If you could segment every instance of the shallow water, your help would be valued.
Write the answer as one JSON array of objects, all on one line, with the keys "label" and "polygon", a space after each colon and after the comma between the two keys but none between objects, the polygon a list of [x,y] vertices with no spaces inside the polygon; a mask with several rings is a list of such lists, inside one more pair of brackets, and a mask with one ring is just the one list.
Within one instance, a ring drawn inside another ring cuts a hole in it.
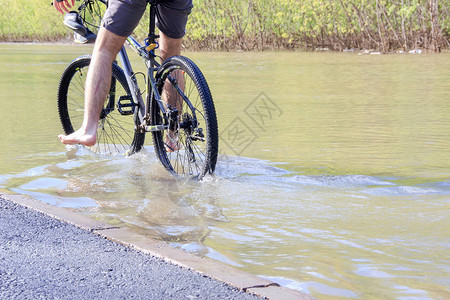
[{"label": "shallow water", "polygon": [[55,136],[61,131],[56,108],[56,90],[60,74],[71,59],[90,51],[88,47],[29,45],[0,45],[1,102],[0,123],[0,186],[58,206],[69,207],[100,220],[132,229],[197,254],[207,256],[320,298],[355,298],[444,299],[450,296],[450,236],[449,232],[450,172],[450,55],[414,55],[361,56],[349,54],[285,53],[188,53],[200,66],[210,83],[218,111],[221,140],[221,154],[216,174],[202,182],[176,181],[160,165],[150,144],[138,155],[110,159],[96,156],[84,148],[62,146]]}]

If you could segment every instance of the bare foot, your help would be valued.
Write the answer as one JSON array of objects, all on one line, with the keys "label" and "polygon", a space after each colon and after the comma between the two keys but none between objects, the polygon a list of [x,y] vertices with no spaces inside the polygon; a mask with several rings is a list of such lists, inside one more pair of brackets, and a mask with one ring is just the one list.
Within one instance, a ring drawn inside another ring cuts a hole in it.
[{"label": "bare foot", "polygon": [[181,145],[180,145],[178,140],[178,136],[175,132],[171,131],[168,131],[168,134],[165,135],[164,141],[165,147],[167,152],[173,152],[177,151],[181,149]]},{"label": "bare foot", "polygon": [[87,146],[91,146],[95,145],[97,137],[96,136],[96,131],[94,134],[86,133],[81,129],[80,129],[68,135],[62,135],[62,134],[58,136],[62,143],[67,144],[81,144]]}]

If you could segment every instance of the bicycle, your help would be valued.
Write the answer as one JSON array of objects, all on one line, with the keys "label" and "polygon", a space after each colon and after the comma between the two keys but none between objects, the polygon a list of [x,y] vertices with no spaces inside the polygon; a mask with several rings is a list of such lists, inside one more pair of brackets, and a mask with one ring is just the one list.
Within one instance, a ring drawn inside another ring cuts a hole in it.
[{"label": "bicycle", "polygon": [[[155,34],[155,11],[158,0],[148,0],[150,8],[150,20],[148,37],[143,45],[130,35],[126,43],[143,59],[147,70],[147,75],[140,73],[134,73],[124,44],[118,55],[123,69],[114,61],[112,68],[112,77],[110,90],[101,113],[97,133],[97,144],[89,148],[99,155],[129,155],[139,152],[143,147],[146,133],[151,131],[156,155],[165,168],[172,174],[200,178],[215,171],[218,152],[218,130],[216,113],[211,93],[205,78],[193,61],[183,56],[174,56],[160,63],[155,51],[158,47],[157,40],[159,36]],[[74,59],[65,69],[61,77],[58,88],[58,111],[65,134],[70,134],[81,125],[84,109],[84,87],[87,70],[91,59],[89,54]],[[107,6],[107,0],[83,0],[77,12],[84,25],[92,35],[99,26],[102,10],[97,1]],[[137,75],[144,75],[147,89],[141,93],[137,80]],[[176,107],[170,105],[163,99],[165,93],[171,93],[172,97],[176,96]],[[145,101],[143,95],[146,91]]]}]

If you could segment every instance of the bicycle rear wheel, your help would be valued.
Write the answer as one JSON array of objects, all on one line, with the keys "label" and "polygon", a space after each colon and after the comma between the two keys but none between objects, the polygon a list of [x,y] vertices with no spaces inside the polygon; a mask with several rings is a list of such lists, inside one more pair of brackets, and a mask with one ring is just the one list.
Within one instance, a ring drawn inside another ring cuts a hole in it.
[{"label": "bicycle rear wheel", "polygon": [[[136,130],[137,114],[137,107],[132,105],[132,100],[125,76],[121,68],[113,62],[111,86],[99,119],[97,133],[97,143],[93,146],[88,148],[100,155],[108,155],[132,154],[141,150],[145,139],[145,132],[140,132]],[[79,129],[83,121],[84,107],[84,99],[85,83],[89,66],[91,60],[91,56],[87,55],[78,58],[71,62],[66,68],[61,77],[58,90],[58,111],[62,126],[66,135],[73,133],[74,129]]]},{"label": "bicycle rear wheel", "polygon": [[[152,132],[156,153],[162,164],[171,172],[178,175],[196,177],[200,179],[206,174],[214,172],[218,153],[218,130],[216,114],[212,97],[205,78],[197,66],[188,58],[180,56],[170,58],[163,63],[159,69],[156,76],[157,83],[156,87],[162,98],[162,105],[170,112],[177,112],[169,120],[168,129]],[[159,125],[163,124],[164,117],[156,99],[152,97],[150,108],[151,112],[151,125]]]}]

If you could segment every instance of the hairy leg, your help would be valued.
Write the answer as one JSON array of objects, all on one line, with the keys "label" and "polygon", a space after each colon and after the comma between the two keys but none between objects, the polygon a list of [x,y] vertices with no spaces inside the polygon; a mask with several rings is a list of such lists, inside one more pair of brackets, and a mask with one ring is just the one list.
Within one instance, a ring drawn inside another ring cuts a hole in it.
[{"label": "hairy leg", "polygon": [[110,88],[112,72],[112,63],[127,38],[115,34],[101,27],[94,48],[90,65],[86,81],[85,94],[85,106],[83,122],[80,129],[69,135],[60,135],[58,136],[62,143],[67,144],[82,144],[86,146],[92,146],[96,143],[97,135],[97,127],[99,118],[105,101]]},{"label": "hairy leg", "polygon": [[[160,33],[160,45],[161,59],[165,60],[173,56],[181,54],[182,38],[178,39],[173,39],[168,37],[161,32]],[[163,98],[167,103],[173,107],[177,107],[181,114],[181,103],[182,105],[181,99],[177,98],[177,94],[169,89],[165,89],[163,92]],[[180,87],[180,88],[184,90],[184,78],[181,73],[182,72],[175,71],[175,76]]]},{"label": "hairy leg", "polygon": [[[161,58],[164,60],[176,55],[180,55],[181,53],[182,39],[173,39],[168,37],[161,32],[160,33],[160,41],[159,39]],[[178,109],[179,114],[183,113],[182,112],[182,100],[176,92],[173,89],[165,87],[170,87],[170,84],[166,84],[164,89],[162,95],[163,100],[169,105]],[[176,133],[169,130],[165,137],[166,150],[170,152],[178,150],[179,148],[177,137]],[[180,71],[176,71],[172,74],[174,74],[181,89],[184,90],[185,81],[183,76]]]}]

